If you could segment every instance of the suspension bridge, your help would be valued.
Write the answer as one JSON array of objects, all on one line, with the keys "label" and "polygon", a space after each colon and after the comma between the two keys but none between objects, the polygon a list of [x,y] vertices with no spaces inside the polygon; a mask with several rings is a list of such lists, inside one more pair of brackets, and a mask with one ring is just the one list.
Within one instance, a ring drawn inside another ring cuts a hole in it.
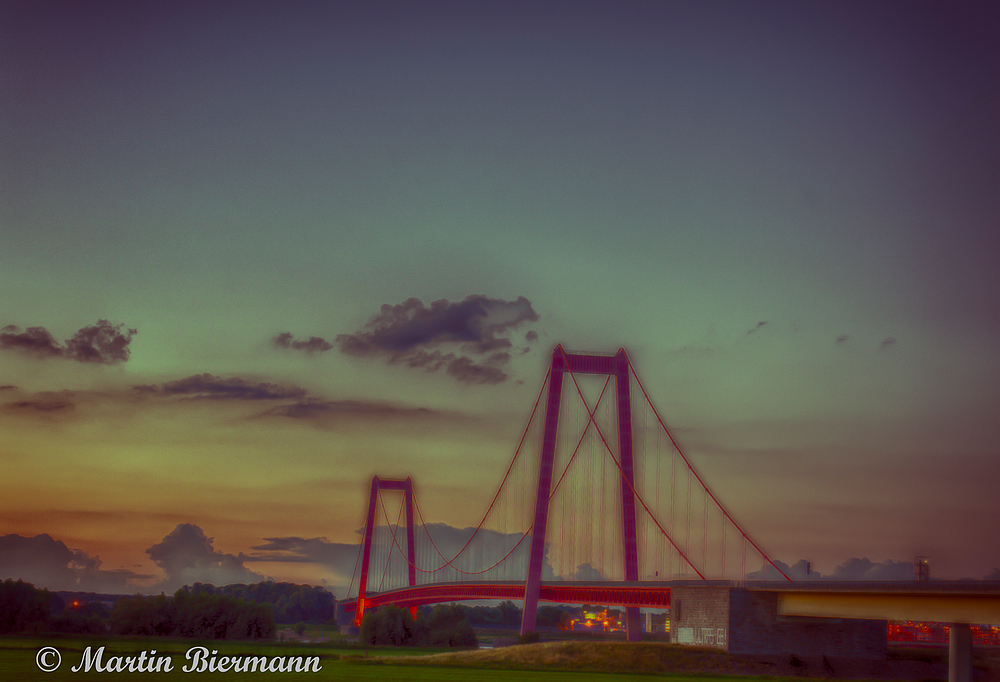
[{"label": "suspension bridge", "polygon": [[[522,634],[535,630],[538,602],[593,603],[623,606],[628,640],[639,640],[639,607],[668,608],[672,578],[745,578],[749,559],[755,570],[766,564],[788,579],[724,506],[686,456],[657,411],[623,348],[613,355],[569,353],[557,346],[523,433],[497,489],[477,526],[458,533],[443,525],[426,522],[410,480],[372,479],[363,541],[346,606],[353,609],[359,625],[365,609],[391,603],[410,608],[429,603],[478,599],[523,600]],[[398,497],[398,511],[393,505],[386,497]],[[544,397],[544,417],[537,414]]]},{"label": "suspension bridge", "polygon": [[[613,355],[569,353],[558,345],[525,427],[501,481],[476,527],[460,530],[424,519],[411,479],[372,479],[363,539],[347,599],[340,602],[359,626],[365,610],[390,603],[415,610],[421,604],[482,599],[523,601],[521,634],[535,631],[539,602],[612,605],[624,607],[628,641],[640,640],[639,607],[670,609],[672,641],[721,647],[733,653],[793,653],[799,650],[850,656],[886,658],[885,620],[923,620],[950,623],[949,680],[967,682],[972,679],[970,623],[1000,623],[1000,582],[971,581],[792,582],[730,513],[681,449],[654,405],[623,348]],[[748,568],[767,570],[779,581],[747,581]],[[392,495],[399,499],[395,517],[390,512]],[[544,416],[537,415],[544,397]]]}]

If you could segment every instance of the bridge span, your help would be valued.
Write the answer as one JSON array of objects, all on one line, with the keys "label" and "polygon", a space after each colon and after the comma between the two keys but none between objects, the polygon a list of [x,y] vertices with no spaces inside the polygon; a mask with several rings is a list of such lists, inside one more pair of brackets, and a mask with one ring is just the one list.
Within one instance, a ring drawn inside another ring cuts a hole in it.
[{"label": "bridge span", "polygon": [[[670,605],[670,582],[610,581],[591,582],[566,581],[542,583],[539,588],[539,601],[569,604],[591,604],[668,609]],[[501,600],[524,601],[526,582],[522,581],[462,582],[436,583],[406,587],[380,592],[367,592],[361,610],[387,604],[394,604],[401,607],[411,607],[435,603],[474,600]],[[357,609],[357,599],[341,602],[343,608],[352,611]]]},{"label": "bridge span", "polygon": [[[1000,623],[1000,581],[813,581],[787,582],[704,580],[655,581],[543,582],[539,587],[540,602],[670,609],[671,642],[713,646],[732,653],[767,653],[768,638],[785,642],[799,654],[812,650],[833,654],[826,642],[842,637],[848,629],[857,649],[836,655],[884,656],[886,651],[885,620],[921,620],[950,624],[949,679],[953,682],[971,681],[972,642],[969,624]],[[432,603],[479,600],[525,600],[524,581],[482,581],[425,584],[366,594],[362,605],[351,599],[340,603],[349,613],[388,604],[411,608]]]},{"label": "bridge span", "polygon": [[[733,653],[775,653],[876,658],[886,656],[886,620],[920,620],[951,623],[951,680],[961,682],[971,679],[971,623],[1000,623],[1000,584],[913,580],[903,583],[793,582],[736,520],[685,455],[652,402],[623,347],[613,354],[569,353],[557,345],[524,430],[499,485],[480,520],[467,537],[451,534],[449,546],[424,519],[411,479],[372,479],[363,539],[349,593],[356,595],[340,605],[354,611],[354,625],[361,625],[363,610],[391,603],[412,609],[430,603],[478,600],[511,600],[523,603],[521,634],[534,631],[538,602],[596,604],[623,607],[628,641],[640,640],[639,607],[670,609],[671,638],[678,643],[709,645]],[[709,579],[743,576],[760,564],[787,580],[773,583]],[[622,581],[547,582],[542,575],[615,577]],[[641,575],[696,576],[702,580],[640,581]],[[393,523],[383,493],[403,497]],[[579,382],[590,374],[593,387],[589,399]],[[461,575],[475,580],[456,583]]]},{"label": "bridge span", "polygon": [[[777,594],[777,615],[791,617],[840,618],[879,620],[913,620],[964,624],[1000,623],[1000,581],[773,581],[674,581],[565,581],[545,582],[540,585],[540,601],[567,604],[596,604],[612,606],[670,609],[672,587],[733,587]],[[524,601],[525,581],[463,581],[419,585],[366,594],[361,610],[387,604],[407,607],[446,602],[480,600],[501,600]],[[357,599],[340,602],[349,612],[357,609]]]}]

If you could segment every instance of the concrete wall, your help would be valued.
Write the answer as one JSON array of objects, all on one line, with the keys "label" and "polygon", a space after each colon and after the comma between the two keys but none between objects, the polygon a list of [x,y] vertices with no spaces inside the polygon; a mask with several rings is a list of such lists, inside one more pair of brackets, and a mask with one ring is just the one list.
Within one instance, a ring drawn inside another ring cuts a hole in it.
[{"label": "concrete wall", "polygon": [[670,642],[690,645],[707,646],[728,650],[730,587],[717,586],[693,586],[689,587],[673,586],[671,590],[671,609],[670,613],[671,627]]},{"label": "concrete wall", "polygon": [[671,642],[683,644],[713,647],[736,654],[763,655],[785,654],[883,659],[887,657],[886,622],[865,620],[777,617],[777,593],[722,586],[675,586],[671,595]]},{"label": "concrete wall", "polygon": [[732,634],[729,652],[747,654],[794,654],[808,656],[820,655],[875,659],[885,659],[887,655],[887,622],[883,621],[850,619],[777,617],[777,593],[734,588],[731,592],[730,605],[730,619]]}]

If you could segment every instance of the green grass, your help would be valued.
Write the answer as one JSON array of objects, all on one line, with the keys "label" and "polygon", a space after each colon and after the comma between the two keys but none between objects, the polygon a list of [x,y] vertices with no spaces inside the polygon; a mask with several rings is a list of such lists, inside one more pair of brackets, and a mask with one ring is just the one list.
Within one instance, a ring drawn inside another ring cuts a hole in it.
[{"label": "green grass", "polygon": [[[106,636],[98,637],[0,638],[0,678],[5,682],[116,680],[210,680],[214,682],[249,679],[309,680],[315,682],[357,680],[376,680],[408,682],[448,682],[512,680],[518,682],[612,682],[649,681],[653,673],[672,682],[708,682],[789,679],[784,678],[719,675],[698,668],[700,657],[724,656],[716,652],[683,651],[673,646],[612,644],[610,649],[600,650],[601,644],[555,643],[464,653],[457,656],[428,656],[442,651],[386,647],[350,647],[335,643],[319,644],[240,642],[203,642],[174,638],[122,638]],[[224,672],[184,673],[185,653],[193,646],[205,646],[223,656],[245,655],[266,656],[319,656],[322,669],[315,673],[250,673]],[[172,672],[135,673],[123,672],[71,672],[87,647],[96,648],[105,646],[105,657],[135,655],[142,651],[171,656]],[[62,665],[56,672],[44,673],[35,664],[35,654],[44,646],[55,646],[62,654]],[[663,662],[691,658],[682,664],[696,668],[664,675]]]}]

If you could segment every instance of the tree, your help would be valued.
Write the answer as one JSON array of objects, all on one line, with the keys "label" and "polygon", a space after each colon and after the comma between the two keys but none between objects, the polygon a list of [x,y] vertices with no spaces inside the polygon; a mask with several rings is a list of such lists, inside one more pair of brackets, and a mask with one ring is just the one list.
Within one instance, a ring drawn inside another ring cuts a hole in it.
[{"label": "tree", "polygon": [[506,627],[516,627],[520,624],[522,616],[521,609],[516,606],[513,601],[502,601],[498,608],[500,612],[500,624]]},{"label": "tree", "polygon": [[112,631],[118,634],[167,635],[211,639],[271,639],[275,630],[274,616],[269,605],[243,601],[226,595],[218,594],[197,587],[193,590],[179,589],[171,600],[162,594],[157,597],[124,597],[118,600],[110,617]]},{"label": "tree", "polygon": [[432,646],[473,647],[478,646],[478,640],[462,607],[455,605],[439,605],[434,608],[425,624],[421,629],[421,633],[426,639],[427,645]]},{"label": "tree", "polygon": [[51,618],[50,596],[47,590],[36,590],[32,584],[17,580],[8,579],[0,583],[0,633],[29,632],[41,632],[48,629]]},{"label": "tree", "polygon": [[416,630],[413,620],[408,610],[404,610],[394,605],[387,605],[373,609],[367,610],[362,619],[359,641],[368,645],[391,645],[414,644],[414,637]]},{"label": "tree", "polygon": [[478,646],[476,635],[462,607],[455,605],[439,605],[432,610],[429,615],[414,622],[408,610],[392,605],[386,605],[373,610],[367,610],[363,616],[360,634],[360,642],[371,645],[447,646]]}]

